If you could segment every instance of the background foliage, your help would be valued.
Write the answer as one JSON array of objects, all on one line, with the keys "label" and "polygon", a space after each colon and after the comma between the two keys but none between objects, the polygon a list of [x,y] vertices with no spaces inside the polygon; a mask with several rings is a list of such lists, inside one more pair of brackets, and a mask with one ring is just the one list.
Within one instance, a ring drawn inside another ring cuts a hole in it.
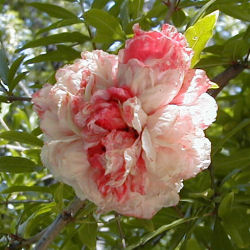
[{"label": "background foliage", "polygon": [[[207,131],[207,135],[212,142],[212,163],[209,169],[200,173],[197,177],[184,182],[184,187],[180,193],[181,201],[176,207],[162,209],[151,221],[121,216],[111,213],[99,217],[95,212],[96,207],[88,201],[73,220],[68,223],[50,245],[50,249],[121,249],[125,241],[128,249],[166,249],[195,250],[210,249],[215,250],[250,249],[250,94],[248,57],[250,44],[250,30],[248,26],[250,19],[250,3],[246,0],[178,0],[174,1],[150,0],[46,0],[39,1],[18,0],[0,0],[0,33],[1,37],[0,56],[0,139],[0,249],[31,249],[46,229],[74,198],[74,192],[69,186],[55,181],[48,171],[42,166],[39,154],[43,144],[37,117],[32,110],[30,99],[32,93],[47,82],[55,83],[54,74],[59,67],[80,57],[80,51],[98,48],[115,54],[124,45],[125,40],[132,37],[132,25],[138,22],[144,30],[156,29],[165,22],[170,22],[183,32],[196,53],[192,63],[194,67],[205,69],[211,79],[215,78],[217,85],[228,85],[224,88],[211,90],[211,94],[216,95],[219,108],[217,120]],[[215,10],[219,10],[219,16],[216,24],[216,15]]]}]

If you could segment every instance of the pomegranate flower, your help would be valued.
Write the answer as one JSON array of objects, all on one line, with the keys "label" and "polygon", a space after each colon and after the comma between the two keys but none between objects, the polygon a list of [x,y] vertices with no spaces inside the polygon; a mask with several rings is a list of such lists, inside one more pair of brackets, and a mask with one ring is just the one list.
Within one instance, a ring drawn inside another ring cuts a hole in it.
[{"label": "pomegranate flower", "polygon": [[154,31],[144,32],[135,24],[134,29],[135,34],[133,38],[127,41],[124,49],[120,51],[118,56],[109,54],[99,50],[82,53],[82,58],[58,70],[56,74],[57,83],[52,86],[48,84],[33,95],[34,108],[41,120],[40,126],[45,136],[45,143],[41,155],[44,165],[49,168],[57,179],[73,187],[78,197],[82,199],[88,199],[95,203],[102,212],[114,210],[121,214],[143,218],[151,218],[160,208],[177,205],[179,198],[178,193],[182,187],[182,180],[193,177],[202,170],[207,168],[210,163],[210,142],[204,135],[203,131],[215,120],[217,107],[214,99],[206,93],[211,83],[203,70],[190,68],[190,63],[192,56],[192,51],[188,46],[183,35],[177,32],[175,28],[169,25],[164,25],[161,32]]}]

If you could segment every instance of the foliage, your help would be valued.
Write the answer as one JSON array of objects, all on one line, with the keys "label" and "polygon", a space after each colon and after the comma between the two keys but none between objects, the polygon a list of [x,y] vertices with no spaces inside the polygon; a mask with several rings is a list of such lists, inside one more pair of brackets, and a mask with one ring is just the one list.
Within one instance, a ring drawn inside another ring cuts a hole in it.
[{"label": "foliage", "polygon": [[[250,199],[250,123],[249,119],[250,101],[249,71],[248,60],[250,44],[250,30],[248,26],[250,7],[248,0],[182,0],[172,1],[150,0],[86,0],[45,0],[41,1],[17,0],[2,1],[0,3],[0,33],[1,37],[0,56],[0,157],[0,212],[1,216],[0,227],[0,248],[20,249],[24,247],[28,248],[36,242],[36,236],[55,220],[56,216],[63,211],[74,197],[74,192],[69,186],[55,181],[48,171],[41,166],[40,151],[43,144],[37,118],[32,109],[30,98],[31,94],[46,82],[55,83],[54,73],[59,67],[79,57],[82,50],[100,49],[115,53],[124,46],[125,40],[131,37],[133,24],[139,23],[142,28],[147,30],[158,27],[166,21],[172,22],[180,31],[185,32],[186,37],[195,54],[192,64],[196,68],[204,68],[212,79],[226,69],[235,65],[243,65],[242,70],[232,77],[230,83],[220,93],[217,98],[219,108],[217,120],[206,133],[213,145],[212,163],[209,169],[200,173],[197,177],[184,182],[184,187],[180,193],[181,201],[176,207],[164,208],[150,220],[145,220],[128,217],[121,217],[113,213],[100,216],[96,213],[96,207],[87,201],[74,220],[67,225],[51,244],[51,249],[80,249],[84,246],[89,249],[121,249],[123,234],[128,249],[169,249],[192,250],[211,249],[215,250],[230,249],[250,249],[250,215],[249,211]],[[220,11],[216,25],[217,10]]]}]

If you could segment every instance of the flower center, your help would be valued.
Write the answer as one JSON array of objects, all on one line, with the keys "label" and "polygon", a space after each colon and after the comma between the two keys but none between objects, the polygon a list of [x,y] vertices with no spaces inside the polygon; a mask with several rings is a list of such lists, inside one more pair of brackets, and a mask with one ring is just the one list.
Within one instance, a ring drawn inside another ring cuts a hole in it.
[{"label": "flower center", "polygon": [[82,128],[83,140],[84,144],[87,145],[87,152],[88,160],[91,166],[90,171],[92,177],[95,182],[100,193],[104,196],[111,194],[117,198],[117,200],[122,202],[128,195],[128,191],[137,192],[144,194],[143,181],[143,172],[145,172],[145,166],[144,161],[141,156],[141,147],[138,132],[133,128],[127,125],[124,118],[124,113],[121,105],[128,99],[132,97],[131,93],[127,89],[112,87],[106,90],[99,90],[94,93],[89,102],[86,102],[81,105],[77,104],[74,111],[75,115],[75,122]]}]

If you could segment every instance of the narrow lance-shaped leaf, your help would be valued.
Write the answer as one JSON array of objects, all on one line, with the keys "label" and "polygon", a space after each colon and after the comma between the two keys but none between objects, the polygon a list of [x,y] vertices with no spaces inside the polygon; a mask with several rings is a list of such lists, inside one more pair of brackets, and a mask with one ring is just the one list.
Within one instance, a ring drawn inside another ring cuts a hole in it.
[{"label": "narrow lance-shaped leaf", "polygon": [[195,23],[194,26],[189,27],[185,33],[185,36],[188,42],[190,47],[193,49],[194,53],[191,64],[191,67],[194,67],[195,65],[199,60],[201,51],[203,50],[206,45],[208,41],[212,36],[213,29],[215,25],[218,15],[218,11],[216,11],[206,16]]},{"label": "narrow lance-shaped leaf", "polygon": [[28,5],[38,9],[39,10],[48,14],[49,16],[59,18],[66,19],[73,18],[77,18],[77,16],[71,12],[66,9],[56,5],[43,3],[33,2],[34,3],[29,3]]},{"label": "narrow lance-shaped leaf", "polygon": [[43,146],[43,141],[39,139],[35,136],[26,132],[12,131],[6,131],[1,133],[0,134],[0,138],[10,141],[14,141],[31,145],[39,146]]},{"label": "narrow lance-shaped leaf", "polygon": [[18,74],[15,79],[12,80],[9,85],[9,92],[11,93],[13,90],[21,80],[23,80],[28,72],[23,72],[19,74]]},{"label": "narrow lance-shaped leaf", "polygon": [[8,82],[8,74],[9,70],[8,66],[8,62],[4,49],[0,49],[0,78],[7,86]]},{"label": "narrow lance-shaped leaf", "polygon": [[97,227],[97,223],[93,216],[89,216],[88,218],[88,222],[82,224],[78,230],[79,235],[79,239],[80,237],[82,243],[88,247],[90,249],[96,249],[96,245]]},{"label": "narrow lance-shaped leaf", "polygon": [[30,60],[25,61],[25,64],[35,63],[49,61],[64,61],[64,60],[68,61],[73,60],[80,57],[80,52],[77,51],[72,48],[69,47],[64,45],[59,45],[61,46],[57,46],[58,49],[54,51],[51,51],[47,53],[43,54],[40,55],[30,59]]},{"label": "narrow lance-shaped leaf", "polygon": [[213,250],[223,250],[221,249],[233,250],[232,244],[228,237],[228,236],[223,228],[219,219],[220,218],[216,218],[216,219],[213,232],[211,245]]},{"label": "narrow lance-shaped leaf", "polygon": [[194,25],[204,14],[205,12],[216,0],[212,0],[208,1],[206,4],[205,3],[202,7],[197,13],[190,21],[189,23],[188,23],[186,28],[187,28]]},{"label": "narrow lance-shaped leaf", "polygon": [[125,40],[125,34],[121,27],[121,26],[118,20],[107,12],[103,10],[97,9],[92,9],[85,13],[84,17],[87,23],[91,25],[96,28],[97,31],[96,36],[94,40],[97,42],[110,42],[114,40]]},{"label": "narrow lance-shaped leaf", "polygon": [[8,73],[8,81],[10,85],[11,82],[14,78],[16,73],[22,62],[25,57],[25,55],[24,55],[20,57],[15,60],[12,64]]},{"label": "narrow lance-shaped leaf", "polygon": [[27,172],[32,172],[36,170],[36,164],[32,161],[26,158],[19,157],[3,156],[1,157],[0,158],[0,172],[20,173]]},{"label": "narrow lance-shaped leaf", "polygon": [[69,42],[73,42],[82,43],[88,40],[89,40],[89,38],[79,32],[62,32],[64,33],[56,34],[52,35],[35,40],[31,41],[26,44],[21,48],[17,51],[20,51],[28,48],[32,48],[40,46],[45,46],[51,44],[64,43]]},{"label": "narrow lance-shaped leaf", "polygon": [[238,5],[236,0],[236,2],[235,2],[231,4],[227,3],[219,5],[219,10],[223,12],[228,15],[241,20],[245,21],[250,22],[250,7],[249,3]]},{"label": "narrow lance-shaped leaf", "polygon": [[131,250],[134,249],[139,246],[144,244],[153,238],[162,233],[177,226],[192,220],[197,219],[197,217],[193,217],[193,218],[186,219],[186,218],[179,219],[169,224],[165,225],[162,226],[154,231],[147,234],[139,239],[137,243],[134,244],[129,246],[127,249],[127,250]]},{"label": "narrow lance-shaped leaf", "polygon": [[16,192],[36,192],[47,193],[51,193],[52,191],[49,187],[35,186],[12,186],[10,187],[5,189],[0,192],[3,194],[8,194]]},{"label": "narrow lance-shaped leaf", "polygon": [[51,30],[56,29],[58,28],[67,26],[80,23],[84,23],[83,22],[81,19],[75,18],[71,18],[73,19],[66,19],[60,20],[50,25],[49,26],[39,30],[36,34],[36,36],[42,33],[47,32]]}]

